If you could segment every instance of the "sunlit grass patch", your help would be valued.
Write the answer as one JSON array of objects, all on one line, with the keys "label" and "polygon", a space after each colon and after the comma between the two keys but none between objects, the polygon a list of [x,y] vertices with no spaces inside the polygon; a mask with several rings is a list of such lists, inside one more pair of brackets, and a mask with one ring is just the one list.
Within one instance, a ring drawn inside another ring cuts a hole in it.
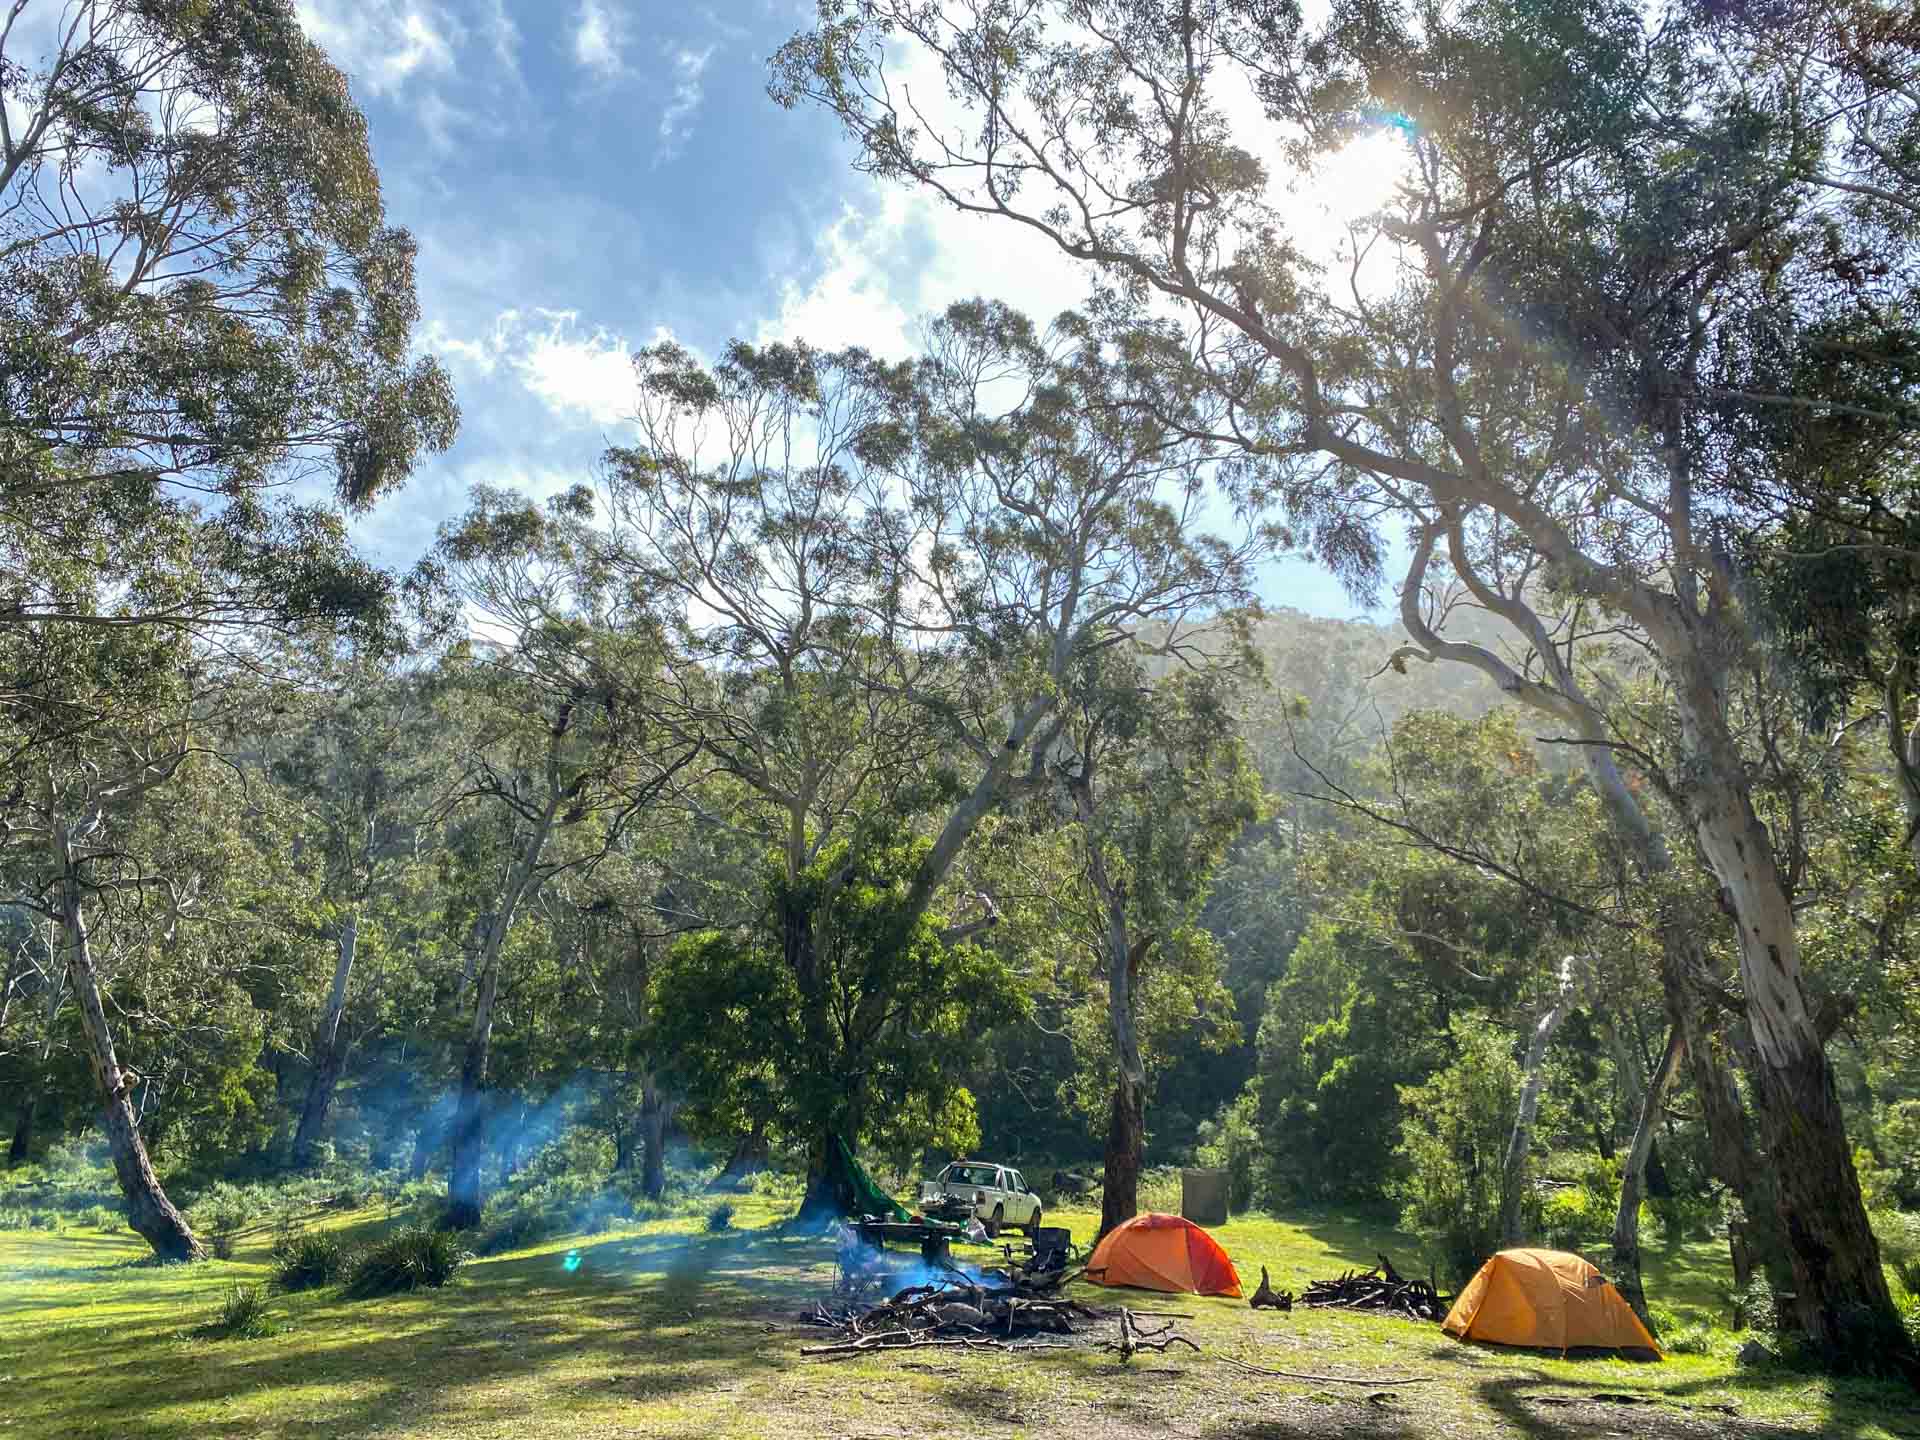
[{"label": "sunlit grass patch", "polygon": [[[775,1227],[789,1203],[742,1195],[728,1231],[708,1233],[704,1205],[596,1235],[561,1236],[463,1266],[457,1285],[356,1301],[335,1286],[273,1297],[278,1332],[237,1345],[190,1334],[234,1285],[262,1285],[270,1276],[271,1236],[242,1242],[232,1262],[140,1267],[137,1238],[75,1230],[0,1234],[0,1375],[7,1375],[0,1439],[382,1436],[382,1440],[732,1436],[857,1435],[934,1440],[975,1433],[1081,1440],[1151,1434],[1308,1436],[1359,1433],[1381,1413],[1341,1385],[1246,1377],[1219,1357],[1321,1375],[1430,1374],[1435,1381],[1399,1392],[1396,1436],[1655,1434],[1658,1417],[1714,1417],[1678,1405],[1733,1404],[1742,1418],[1792,1430],[1883,1440],[1918,1429],[1903,1418],[1912,1401],[1887,1388],[1779,1372],[1743,1373],[1721,1355],[1681,1356],[1657,1366],[1463,1346],[1431,1327],[1374,1315],[1251,1312],[1241,1301],[1074,1287],[1087,1304],[1183,1310],[1203,1356],[1142,1357],[1124,1368],[1109,1354],[876,1356],[817,1364],[797,1355],[814,1338],[794,1317],[832,1285],[834,1243]],[[1216,1231],[1251,1288],[1263,1263],[1281,1286],[1372,1264],[1378,1250],[1415,1269],[1412,1239],[1357,1216],[1240,1217]],[[1540,1398],[1600,1391],[1657,1398],[1600,1426],[1544,1424]],[[1653,1256],[1648,1280],[1656,1297],[1711,1291],[1712,1247],[1682,1251],[1677,1290]],[[317,1222],[355,1246],[393,1229],[377,1208]],[[1098,1216],[1063,1210],[1053,1217],[1090,1242]],[[985,1262],[999,1251],[972,1246],[967,1257]],[[1243,1417],[1241,1432],[1220,1430],[1224,1416]]]}]

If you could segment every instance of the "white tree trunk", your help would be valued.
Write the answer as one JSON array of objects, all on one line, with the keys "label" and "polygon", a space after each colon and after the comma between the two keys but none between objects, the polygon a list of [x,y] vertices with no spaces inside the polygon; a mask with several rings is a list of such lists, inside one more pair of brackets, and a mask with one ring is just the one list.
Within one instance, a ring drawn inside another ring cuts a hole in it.
[{"label": "white tree trunk", "polygon": [[1645,1187],[1645,1172],[1666,1093],[1686,1051],[1685,1031],[1677,1025],[1670,1028],[1666,1049],[1644,1092],[1623,1173],[1612,1238],[1614,1283],[1643,1322],[1652,1330],[1641,1275],[1638,1214]]},{"label": "white tree trunk", "polygon": [[106,1014],[84,911],[83,888],[77,872],[78,861],[66,825],[56,820],[50,829],[68,982],[79,1010],[98,1091],[103,1101],[102,1122],[108,1138],[111,1156],[128,1209],[128,1223],[162,1259],[184,1260],[201,1258],[203,1251],[189,1224],[164,1193],[138,1129],[127,1094],[135,1078],[122,1071]]},{"label": "white tree trunk", "polygon": [[532,883],[562,801],[556,793],[523,844],[504,885],[498,905],[488,924],[477,968],[478,988],[461,1071],[461,1088],[453,1128],[447,1224],[463,1229],[479,1223],[482,1204],[480,1172],[483,1120],[482,1091],[488,1066],[500,953],[518,908]]},{"label": "white tree trunk", "polygon": [[1518,1110],[1502,1173],[1502,1210],[1500,1230],[1503,1244],[1511,1246],[1521,1242],[1520,1222],[1525,1183],[1525,1171],[1544,1078],[1544,1062],[1551,1039],[1570,1010],[1574,992],[1574,956],[1563,956],[1557,975],[1557,990],[1536,1024],[1528,1049]]}]

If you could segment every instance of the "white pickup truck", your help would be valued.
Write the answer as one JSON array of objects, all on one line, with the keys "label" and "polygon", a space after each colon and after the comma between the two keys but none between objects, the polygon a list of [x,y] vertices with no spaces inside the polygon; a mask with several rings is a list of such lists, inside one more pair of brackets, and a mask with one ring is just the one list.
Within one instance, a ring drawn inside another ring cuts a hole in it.
[{"label": "white pickup truck", "polygon": [[934,1179],[921,1181],[921,1203],[951,1197],[967,1201],[991,1237],[1008,1224],[1036,1235],[1042,1223],[1042,1206],[1039,1197],[1031,1192],[1018,1171],[986,1162],[956,1160],[945,1167]]}]

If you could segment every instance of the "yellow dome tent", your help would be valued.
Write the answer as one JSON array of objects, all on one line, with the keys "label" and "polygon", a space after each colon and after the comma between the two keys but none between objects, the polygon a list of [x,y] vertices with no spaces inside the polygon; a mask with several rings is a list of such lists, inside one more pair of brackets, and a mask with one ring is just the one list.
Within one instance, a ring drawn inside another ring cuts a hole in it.
[{"label": "yellow dome tent", "polygon": [[1487,1261],[1462,1291],[1443,1322],[1443,1330],[1460,1338],[1510,1345],[1565,1350],[1582,1346],[1650,1351],[1658,1359],[1660,1348],[1616,1288],[1587,1261],[1571,1253],[1534,1249],[1501,1250]]}]

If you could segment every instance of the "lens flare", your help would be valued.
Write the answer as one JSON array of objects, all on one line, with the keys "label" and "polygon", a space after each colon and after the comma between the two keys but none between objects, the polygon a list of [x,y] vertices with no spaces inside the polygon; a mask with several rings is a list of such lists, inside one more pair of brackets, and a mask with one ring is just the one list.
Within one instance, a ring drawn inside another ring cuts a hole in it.
[{"label": "lens flare", "polygon": [[579,1269],[582,1263],[582,1258],[578,1249],[569,1249],[562,1262],[564,1271],[571,1273]]}]

